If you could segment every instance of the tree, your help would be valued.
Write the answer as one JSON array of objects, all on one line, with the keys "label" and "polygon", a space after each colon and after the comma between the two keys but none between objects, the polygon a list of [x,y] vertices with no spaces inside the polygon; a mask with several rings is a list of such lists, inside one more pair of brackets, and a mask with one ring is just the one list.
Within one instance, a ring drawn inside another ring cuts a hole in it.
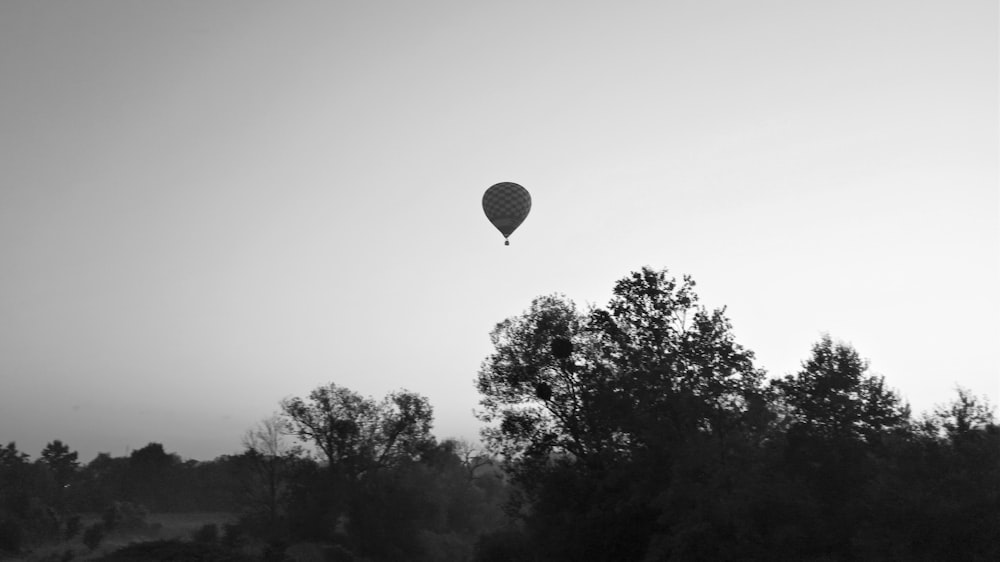
[{"label": "tree", "polygon": [[296,461],[301,454],[301,447],[288,443],[286,439],[291,430],[286,419],[278,414],[273,414],[248,431],[242,440],[245,450],[241,458],[250,466],[250,480],[247,484],[247,496],[254,507],[262,507],[266,513],[268,526],[275,527],[280,514],[280,508],[288,487],[288,479]]},{"label": "tree", "polygon": [[31,480],[29,455],[18,450],[15,442],[10,442],[4,447],[0,447],[0,482],[4,482],[0,489],[0,513],[8,511],[20,516],[26,515],[28,507],[28,501],[32,493],[30,484]]},{"label": "tree", "polygon": [[981,430],[994,425],[994,418],[993,409],[986,397],[978,398],[967,389],[958,386],[956,390],[958,397],[948,404],[936,407],[931,422],[931,426],[952,438],[968,434],[976,430]]},{"label": "tree", "polygon": [[723,309],[710,312],[698,306],[693,282],[688,276],[679,282],[665,272],[644,268],[617,282],[608,309],[595,309],[586,315],[579,313],[573,303],[560,296],[537,297],[524,315],[500,322],[490,335],[496,351],[486,359],[478,376],[478,390],[482,393],[480,419],[494,424],[483,432],[488,444],[509,459],[546,458],[551,454],[567,454],[576,459],[596,461],[603,456],[616,459],[651,447],[677,443],[703,432],[722,436],[730,425],[741,422],[759,394],[763,372],[752,368],[752,353],[736,344]]},{"label": "tree", "polygon": [[786,408],[786,420],[794,428],[813,435],[831,438],[875,440],[886,431],[903,426],[909,418],[909,411],[896,394],[885,387],[884,377],[868,374],[869,364],[848,344],[834,342],[828,334],[812,347],[812,356],[804,363],[801,372],[772,382]]},{"label": "tree", "polygon": [[68,446],[64,444],[59,440],[55,440],[45,446],[40,455],[40,458],[52,471],[58,486],[61,488],[70,483],[76,474],[79,467],[78,457],[78,453],[74,451],[71,452]]},{"label": "tree", "polygon": [[783,488],[796,488],[795,496],[785,495],[765,518],[781,514],[787,516],[783,523],[797,529],[800,535],[809,537],[808,543],[800,546],[799,555],[817,556],[823,553],[834,553],[840,557],[855,558],[860,556],[851,540],[858,531],[867,489],[878,472],[878,458],[887,454],[885,444],[893,435],[902,435],[908,429],[909,411],[895,393],[885,388],[884,378],[868,373],[868,365],[850,345],[834,342],[828,334],[812,347],[811,356],[797,373],[772,382],[785,431],[783,450],[771,474],[781,475]]},{"label": "tree", "polygon": [[4,447],[0,447],[0,470],[14,470],[27,465],[30,458],[29,455],[18,450],[15,442],[10,442]]},{"label": "tree", "polygon": [[405,390],[391,393],[380,402],[362,396],[346,388],[331,383],[312,390],[307,400],[296,397],[282,401],[281,406],[295,434],[304,441],[313,443],[324,455],[331,470],[355,479],[365,473],[389,466],[404,458],[415,458],[421,449],[433,440],[430,431],[434,413],[426,398]]},{"label": "tree", "polygon": [[958,388],[957,397],[947,405],[939,406],[906,434],[888,441],[888,453],[879,458],[877,477],[869,480],[864,510],[860,513],[859,532],[852,542],[858,545],[857,559],[954,560],[1000,560],[1000,526],[996,526],[996,514],[1000,512],[1000,428],[993,421],[993,411],[985,400],[977,398],[966,389]]},{"label": "tree", "polygon": [[495,479],[484,478],[472,479],[461,453],[459,442],[449,439],[424,448],[418,460],[408,460],[364,478],[356,484],[350,507],[347,527],[351,543],[359,555],[375,560],[399,560],[426,561],[471,559],[479,536],[498,527],[504,519],[501,507],[503,489]]},{"label": "tree", "polygon": [[141,503],[153,511],[167,511],[173,508],[178,498],[175,493],[176,476],[181,463],[180,458],[175,454],[166,452],[162,444],[152,442],[130,454],[126,476],[129,496],[131,500]]},{"label": "tree", "polygon": [[498,475],[491,470],[496,463],[495,459],[481,450],[474,444],[464,439],[451,439],[439,444],[441,448],[449,450],[453,454],[460,459],[470,481],[474,481],[485,476],[496,477]]},{"label": "tree", "polygon": [[689,524],[670,516],[689,475],[710,475],[714,486],[725,487],[738,471],[730,457],[736,443],[744,433],[767,421],[761,370],[753,368],[752,353],[737,344],[723,309],[710,311],[699,305],[690,276],[678,280],[661,271],[644,268],[616,282],[609,306],[581,313],[571,301],[559,295],[538,297],[524,314],[500,322],[490,335],[496,350],[483,363],[476,384],[482,396],[480,418],[490,424],[482,433],[489,448],[504,457],[508,468],[523,491],[522,513],[534,538],[535,550],[545,559],[594,559],[625,560],[657,555],[670,545],[651,552],[657,535],[671,532],[673,526]]},{"label": "tree", "polygon": [[125,457],[112,457],[110,453],[100,452],[82,469],[77,487],[77,497],[82,511],[96,512],[105,508],[110,502],[128,497],[129,477],[129,459]]},{"label": "tree", "polygon": [[[332,383],[314,389],[306,400],[296,397],[282,401],[281,406],[291,431],[302,441],[312,443],[327,461],[327,467],[321,471],[312,463],[304,463],[296,469],[288,495],[288,524],[292,539],[319,540],[341,542],[348,532],[356,537],[362,534],[359,529],[371,530],[370,526],[356,523],[366,519],[360,514],[373,512],[366,503],[385,496],[371,493],[373,489],[384,491],[381,485],[393,482],[393,477],[383,474],[419,458],[419,454],[435,443],[430,431],[433,416],[431,407],[426,398],[404,390],[391,393],[379,402]],[[404,509],[396,515],[405,519]]]}]

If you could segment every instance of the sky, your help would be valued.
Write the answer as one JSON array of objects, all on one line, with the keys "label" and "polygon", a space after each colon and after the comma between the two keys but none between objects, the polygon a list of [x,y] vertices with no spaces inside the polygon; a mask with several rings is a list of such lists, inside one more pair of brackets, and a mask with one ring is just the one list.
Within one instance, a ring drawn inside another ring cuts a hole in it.
[{"label": "sky", "polygon": [[[737,340],[772,377],[794,373],[824,332],[853,346],[919,414],[953,398],[956,384],[1000,403],[1000,179],[998,175],[998,6],[994,0],[694,1],[612,2],[308,1],[0,2],[0,445],[11,441],[34,458],[48,442],[60,438],[88,462],[100,451],[119,456],[153,441],[189,460],[240,452],[243,433],[278,409],[280,400],[332,382],[376,399],[402,387],[426,396],[434,407],[436,436],[478,439],[476,372],[490,351],[489,332],[498,321],[522,313],[536,296],[561,292],[582,306],[607,304],[614,282],[644,265],[694,277],[703,305],[726,308]],[[533,194],[532,212],[506,245],[480,207],[484,189],[501,181],[519,182]]]}]

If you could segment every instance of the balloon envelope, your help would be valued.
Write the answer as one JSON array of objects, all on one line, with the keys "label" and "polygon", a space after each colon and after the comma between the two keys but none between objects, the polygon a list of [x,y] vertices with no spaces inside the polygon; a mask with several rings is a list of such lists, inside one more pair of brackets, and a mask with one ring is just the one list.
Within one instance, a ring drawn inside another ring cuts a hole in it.
[{"label": "balloon envelope", "polygon": [[510,182],[501,182],[490,187],[484,194],[482,203],[485,214],[492,224],[504,235],[505,239],[510,236],[519,225],[525,220],[531,209],[531,197],[528,191],[518,184]]}]

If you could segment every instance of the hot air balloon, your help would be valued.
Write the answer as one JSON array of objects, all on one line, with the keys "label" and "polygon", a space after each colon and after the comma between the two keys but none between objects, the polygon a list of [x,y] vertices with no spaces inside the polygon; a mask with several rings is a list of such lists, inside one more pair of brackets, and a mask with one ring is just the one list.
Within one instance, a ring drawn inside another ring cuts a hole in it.
[{"label": "hot air balloon", "polygon": [[484,194],[482,202],[485,214],[492,224],[504,235],[505,245],[509,245],[508,238],[525,219],[531,210],[531,197],[528,191],[518,184],[510,182],[501,182],[490,187]]}]

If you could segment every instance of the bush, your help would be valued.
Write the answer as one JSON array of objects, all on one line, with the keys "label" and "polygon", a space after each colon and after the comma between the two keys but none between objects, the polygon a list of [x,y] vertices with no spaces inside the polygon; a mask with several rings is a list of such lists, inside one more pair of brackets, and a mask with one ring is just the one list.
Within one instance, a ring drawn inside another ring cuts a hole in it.
[{"label": "bush", "polygon": [[219,539],[218,526],[215,524],[206,524],[192,533],[192,541],[200,543],[216,543]]},{"label": "bush", "polygon": [[66,540],[70,540],[74,538],[80,531],[81,527],[81,519],[79,515],[75,515],[68,518],[66,522],[65,537]]},{"label": "bush", "polygon": [[222,543],[223,545],[230,548],[235,548],[239,546],[242,541],[244,534],[242,527],[239,524],[227,523],[223,525]]},{"label": "bush", "polygon": [[60,527],[60,518],[56,510],[36,498],[32,498],[24,518],[20,521],[26,540],[34,544],[58,540],[61,538]]},{"label": "bush", "polygon": [[115,531],[127,533],[145,532],[148,528],[148,524],[146,520],[148,516],[148,510],[143,506],[129,502],[122,502],[116,501],[107,507],[102,515],[105,527],[108,532]]},{"label": "bush", "polygon": [[105,527],[100,523],[94,523],[94,524],[86,528],[83,534],[82,540],[91,552],[92,551],[99,547],[105,535]]},{"label": "bush", "polygon": [[24,541],[24,532],[22,526],[16,519],[4,517],[0,517],[0,551],[4,551],[16,553],[20,552]]}]

